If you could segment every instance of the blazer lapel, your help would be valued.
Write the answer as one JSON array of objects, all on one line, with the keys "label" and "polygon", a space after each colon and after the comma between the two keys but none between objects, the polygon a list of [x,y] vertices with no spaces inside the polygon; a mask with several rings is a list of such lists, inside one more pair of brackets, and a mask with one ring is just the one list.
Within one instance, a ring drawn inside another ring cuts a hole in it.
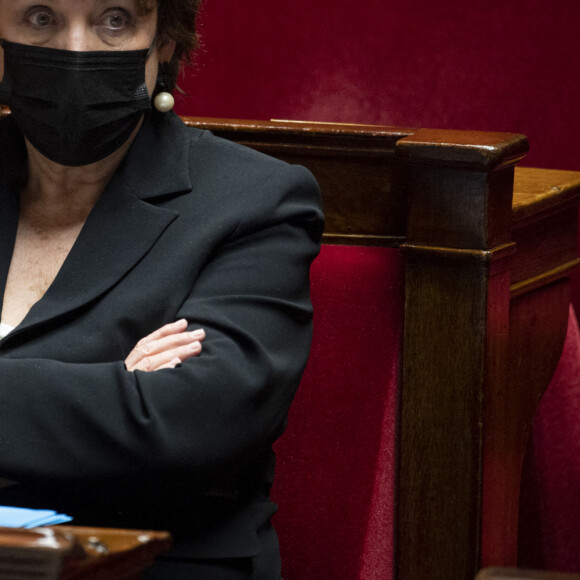
[{"label": "blazer lapel", "polygon": [[19,210],[19,197],[20,179],[23,174],[26,161],[26,152],[22,136],[18,130],[12,118],[8,116],[0,119],[0,149],[2,156],[0,162],[0,314],[9,269],[15,241],[18,224]]},{"label": "blazer lapel", "polygon": [[19,202],[18,197],[9,187],[2,184],[0,188],[1,203],[0,204],[0,314],[11,258],[14,249],[14,245],[18,223]]},{"label": "blazer lapel", "polygon": [[[156,206],[142,198],[157,198],[191,191],[188,159],[189,155],[188,134],[181,131],[179,126],[160,128],[145,122],[122,167],[110,182],[93,209],[57,276],[45,294],[31,309],[20,325],[5,340],[70,312],[92,301],[111,287],[147,253],[178,214],[171,210]],[[172,144],[172,155],[158,155],[158,147],[168,142]],[[11,248],[3,248],[4,240],[0,246],[0,256],[11,254]]]}]

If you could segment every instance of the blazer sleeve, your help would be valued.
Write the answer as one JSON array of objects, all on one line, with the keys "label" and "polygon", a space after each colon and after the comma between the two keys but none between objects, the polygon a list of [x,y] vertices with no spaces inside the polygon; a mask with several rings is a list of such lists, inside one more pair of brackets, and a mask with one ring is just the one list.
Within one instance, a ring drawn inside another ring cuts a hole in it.
[{"label": "blazer sleeve", "polygon": [[127,372],[122,361],[96,364],[73,364],[53,360],[0,358],[0,475],[18,480],[66,480],[106,477],[121,481],[125,477],[145,476],[181,469],[206,483],[245,468],[278,437],[284,428],[286,415],[307,360],[310,346],[312,315],[309,293],[309,265],[318,252],[323,221],[317,184],[305,169],[281,164],[261,186],[269,201],[265,211],[249,204],[231,236],[214,251],[176,315],[207,331],[202,354],[173,369],[150,372]]}]

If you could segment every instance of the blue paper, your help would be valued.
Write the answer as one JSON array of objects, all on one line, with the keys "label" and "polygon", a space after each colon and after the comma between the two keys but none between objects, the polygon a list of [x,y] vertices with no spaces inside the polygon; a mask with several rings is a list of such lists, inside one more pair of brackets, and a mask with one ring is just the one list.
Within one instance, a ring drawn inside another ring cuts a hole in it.
[{"label": "blue paper", "polygon": [[7,506],[0,506],[0,526],[18,528],[30,528],[67,522],[73,519],[65,514],[59,514],[53,510],[43,510],[13,507]]}]

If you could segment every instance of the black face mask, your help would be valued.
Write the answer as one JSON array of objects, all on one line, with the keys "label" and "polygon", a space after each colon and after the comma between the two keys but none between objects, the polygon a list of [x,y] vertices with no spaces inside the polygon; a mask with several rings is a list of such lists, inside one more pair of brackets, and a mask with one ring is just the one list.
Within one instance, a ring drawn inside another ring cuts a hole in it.
[{"label": "black face mask", "polygon": [[145,80],[145,66],[150,50],[78,52],[26,45],[0,40],[0,44],[4,49],[4,77],[0,85],[0,103],[10,106],[14,120],[29,142],[41,153],[54,162],[68,166],[83,166],[100,160],[111,154],[126,142],[136,127],[144,111],[152,107]]}]

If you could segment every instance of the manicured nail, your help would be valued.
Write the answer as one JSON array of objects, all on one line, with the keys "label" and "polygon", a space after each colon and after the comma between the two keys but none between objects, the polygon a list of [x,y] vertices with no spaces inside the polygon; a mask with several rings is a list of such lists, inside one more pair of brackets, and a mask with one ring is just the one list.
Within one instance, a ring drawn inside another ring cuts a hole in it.
[{"label": "manicured nail", "polygon": [[199,342],[194,342],[190,344],[186,346],[186,347],[188,351],[193,353],[197,353],[201,351],[201,343]]}]

